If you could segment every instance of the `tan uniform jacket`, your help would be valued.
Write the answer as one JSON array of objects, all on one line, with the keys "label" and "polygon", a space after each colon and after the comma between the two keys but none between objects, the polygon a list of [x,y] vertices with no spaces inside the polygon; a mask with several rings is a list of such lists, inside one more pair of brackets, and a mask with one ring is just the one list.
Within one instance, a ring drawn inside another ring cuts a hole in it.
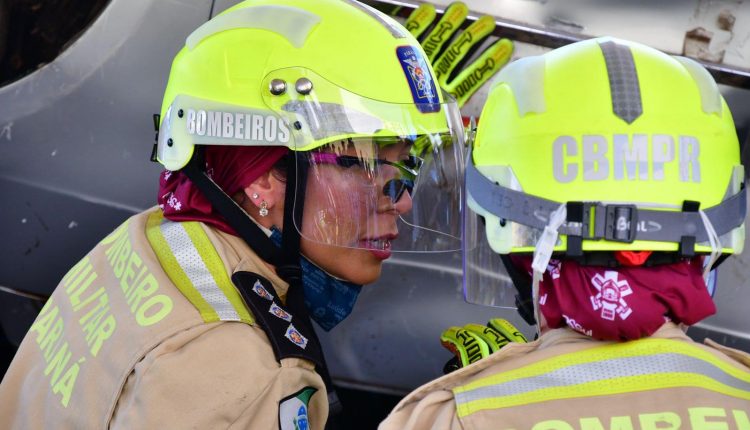
[{"label": "tan uniform jacket", "polygon": [[[285,298],[287,285],[238,238],[197,223],[174,223],[164,220],[158,207],[134,216],[107,237],[65,276],[25,337],[0,387],[0,429],[291,429],[307,425],[312,429],[323,429],[328,412],[326,390],[312,363],[299,357],[276,360],[269,338],[258,324],[230,278],[237,271],[253,272],[266,279],[253,290],[267,302],[271,318],[295,319],[281,309],[266,288]],[[292,331],[275,342],[306,341]]]},{"label": "tan uniform jacket", "polygon": [[509,345],[487,358],[422,386],[402,400],[380,426],[380,430],[514,429],[555,430],[592,429],[733,429],[750,430],[750,354],[722,347],[708,340],[709,346],[694,343],[675,324],[667,323],[650,338],[626,343],[599,342],[568,329],[551,330],[535,342]]}]

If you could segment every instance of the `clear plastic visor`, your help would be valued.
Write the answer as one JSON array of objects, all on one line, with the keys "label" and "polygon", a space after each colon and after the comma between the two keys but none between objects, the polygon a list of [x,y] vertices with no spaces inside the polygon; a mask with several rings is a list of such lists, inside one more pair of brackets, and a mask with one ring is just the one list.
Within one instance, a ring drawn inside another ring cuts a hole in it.
[{"label": "clear plastic visor", "polygon": [[458,250],[461,246],[461,220],[463,149],[463,136],[444,131],[401,136],[371,136],[341,138],[309,151],[301,151],[296,154],[298,177],[305,175],[306,181],[304,201],[298,196],[296,204],[305,201],[302,222],[296,227],[303,238],[319,243],[344,247],[368,249],[386,258],[389,252],[425,252]]},{"label": "clear plastic visor", "polygon": [[498,234],[502,234],[502,220],[485,212],[470,199],[470,192],[466,191],[468,195],[467,207],[464,211],[463,219],[464,241],[462,250],[463,264],[463,285],[464,299],[469,303],[495,307],[516,309],[515,301],[516,290],[500,255],[490,244],[490,240],[498,240]]},{"label": "clear plastic visor", "polygon": [[297,171],[306,175],[305,199],[295,198],[295,202],[304,202],[303,220],[296,227],[303,238],[319,243],[343,247],[367,249],[384,258],[391,252],[414,252],[455,251],[461,248],[461,209],[465,142],[464,130],[457,104],[446,92],[441,98],[436,93],[426,97],[424,103],[392,103],[363,97],[339,87],[308,70],[293,68],[273,72],[268,78],[269,82],[298,82],[304,78],[312,89],[304,95],[295,90],[279,95],[266,97],[268,108],[290,125],[292,149],[297,151]]}]

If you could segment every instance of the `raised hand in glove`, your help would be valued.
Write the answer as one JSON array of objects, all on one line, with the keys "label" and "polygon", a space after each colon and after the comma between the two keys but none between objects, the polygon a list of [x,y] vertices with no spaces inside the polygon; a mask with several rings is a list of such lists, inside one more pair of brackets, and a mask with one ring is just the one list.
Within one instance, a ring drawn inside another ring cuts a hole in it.
[{"label": "raised hand in glove", "polygon": [[468,324],[462,327],[450,327],[441,334],[441,344],[453,353],[454,357],[446,363],[443,370],[446,374],[484,358],[504,347],[510,342],[527,343],[526,338],[518,329],[505,319],[497,318],[490,320],[486,326],[478,324]]},{"label": "raised hand in glove", "polygon": [[437,81],[442,88],[452,94],[457,100],[459,107],[463,106],[474,93],[509,61],[513,50],[513,42],[503,38],[493,43],[474,61],[467,65],[468,60],[486,38],[494,31],[495,23],[493,18],[485,15],[473,23],[443,49],[456,33],[468,15],[469,9],[464,3],[454,2],[449,5],[441,18],[428,34],[424,32],[434,22],[436,15],[435,7],[429,3],[423,3],[411,13],[405,24],[406,28],[419,40],[435,71]]}]

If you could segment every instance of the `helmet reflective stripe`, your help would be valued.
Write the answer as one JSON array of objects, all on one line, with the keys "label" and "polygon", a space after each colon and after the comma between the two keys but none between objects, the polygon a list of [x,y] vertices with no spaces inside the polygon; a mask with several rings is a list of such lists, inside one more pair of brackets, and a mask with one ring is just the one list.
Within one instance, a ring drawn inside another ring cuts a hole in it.
[{"label": "helmet reflective stripe", "polygon": [[629,124],[639,117],[643,112],[638,78],[632,54],[629,47],[610,40],[599,42],[606,63],[611,93],[613,112]]},{"label": "helmet reflective stripe", "polygon": [[167,275],[188,300],[197,308],[205,322],[226,321],[240,321],[253,325],[253,319],[227,274],[221,259],[198,222],[171,222],[164,219],[162,210],[158,210],[149,215],[147,226],[147,237]]},{"label": "helmet reflective stripe", "polygon": [[186,45],[190,51],[206,38],[223,31],[235,29],[261,29],[273,32],[283,37],[297,48],[302,47],[310,32],[320,20],[318,16],[305,10],[289,6],[277,5],[260,5],[239,9],[230,10],[206,22],[190,34],[186,40]]},{"label": "helmet reflective stripe", "polygon": [[[680,243],[682,236],[694,236],[697,242],[708,241],[708,233],[698,212],[679,212],[639,208],[634,205],[596,202],[584,202],[584,223],[564,223],[559,230],[560,234],[581,236],[585,239],[597,240],[604,239],[631,243],[636,240]],[[542,230],[547,224],[550,214],[560,206],[560,202],[544,199],[494,183],[478,171],[470,156],[466,169],[466,185],[470,198],[485,211],[499,218]],[[719,236],[730,232],[742,224],[746,214],[746,189],[743,189],[714,207],[703,209]]]},{"label": "helmet reflective stripe", "polygon": [[[341,104],[298,100],[291,100],[280,108],[285,111],[295,113],[306,122],[301,125],[309,131],[314,139],[321,139],[339,135],[352,135],[356,134],[371,135],[384,127],[382,120],[375,116],[355,110]],[[321,124],[318,118],[322,114],[326,119],[325,124]]]},{"label": "helmet reflective stripe", "polygon": [[464,417],[483,409],[511,407],[553,400],[609,395],[677,387],[697,387],[740,399],[750,400],[750,374],[736,368],[705,351],[679,341],[662,339],[649,339],[604,346],[568,354],[522,367],[513,371],[485,377],[454,389],[458,417]]}]

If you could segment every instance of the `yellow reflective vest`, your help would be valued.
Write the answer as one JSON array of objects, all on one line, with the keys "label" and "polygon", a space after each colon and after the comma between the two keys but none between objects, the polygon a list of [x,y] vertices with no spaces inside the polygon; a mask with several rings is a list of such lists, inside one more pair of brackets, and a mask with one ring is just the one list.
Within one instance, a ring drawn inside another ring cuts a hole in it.
[{"label": "yellow reflective vest", "polygon": [[703,345],[693,342],[675,324],[667,323],[650,338],[622,343],[597,341],[568,329],[557,329],[546,333],[535,342],[510,344],[489,357],[429,383],[407,396],[380,426],[379,430],[456,429],[468,430],[483,429],[579,430],[731,429],[750,430],[750,354],[713,344]]},{"label": "yellow reflective vest", "polygon": [[[285,358],[277,361],[266,333],[260,328],[230,278],[234,272],[245,271],[260,275],[279,302],[283,302],[288,286],[256,256],[242,240],[196,222],[175,223],[165,220],[157,207],[131,218],[105,238],[67,273],[30,328],[0,386],[0,429],[153,429],[157,428],[242,429],[293,429],[296,425],[323,430],[329,409],[325,387],[313,364],[303,358]],[[269,294],[269,309],[279,309],[273,298]]]}]

